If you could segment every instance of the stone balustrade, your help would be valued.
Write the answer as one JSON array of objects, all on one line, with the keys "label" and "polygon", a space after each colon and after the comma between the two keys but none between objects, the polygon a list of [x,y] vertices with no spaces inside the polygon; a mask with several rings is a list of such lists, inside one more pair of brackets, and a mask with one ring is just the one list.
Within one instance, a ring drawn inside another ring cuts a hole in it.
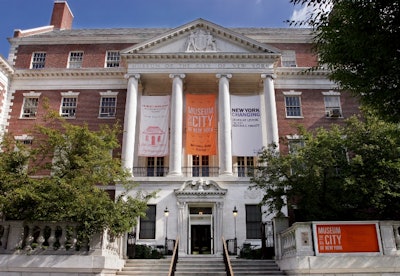
[{"label": "stone balustrade", "polygon": [[13,221],[4,221],[0,223],[0,254],[27,254],[63,255],[80,254],[85,251],[89,254],[114,254],[120,255],[121,239],[110,237],[107,230],[94,235],[88,240],[79,235],[78,224],[71,222],[47,222],[37,221],[33,222]]}]

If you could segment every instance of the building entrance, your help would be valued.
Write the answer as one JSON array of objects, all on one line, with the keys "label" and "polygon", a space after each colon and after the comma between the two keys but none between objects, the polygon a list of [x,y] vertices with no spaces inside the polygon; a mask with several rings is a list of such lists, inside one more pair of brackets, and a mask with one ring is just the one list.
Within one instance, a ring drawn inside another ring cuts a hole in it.
[{"label": "building entrance", "polygon": [[190,207],[189,228],[189,252],[194,255],[201,254],[213,254],[213,222],[212,207]]},{"label": "building entrance", "polygon": [[191,254],[211,254],[211,226],[209,225],[192,225],[191,228],[191,250],[192,250]]}]

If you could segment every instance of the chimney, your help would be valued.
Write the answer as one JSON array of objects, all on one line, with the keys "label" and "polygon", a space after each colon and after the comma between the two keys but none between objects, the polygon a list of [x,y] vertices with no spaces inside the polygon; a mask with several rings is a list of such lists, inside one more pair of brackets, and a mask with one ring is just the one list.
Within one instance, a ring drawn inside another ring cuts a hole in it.
[{"label": "chimney", "polygon": [[66,1],[55,1],[54,4],[50,25],[54,25],[54,29],[72,29],[73,14],[72,13]]}]

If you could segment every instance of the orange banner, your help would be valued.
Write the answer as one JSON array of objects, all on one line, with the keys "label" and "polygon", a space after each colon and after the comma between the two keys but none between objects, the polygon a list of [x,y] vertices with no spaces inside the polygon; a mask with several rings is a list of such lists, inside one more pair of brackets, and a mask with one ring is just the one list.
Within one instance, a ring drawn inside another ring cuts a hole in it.
[{"label": "orange banner", "polygon": [[186,94],[186,150],[188,154],[195,155],[216,155],[216,120],[215,95],[196,95]]},{"label": "orange banner", "polygon": [[380,252],[377,230],[376,224],[322,224],[316,223],[314,226],[314,230],[316,234],[316,241],[319,254],[320,253],[359,253],[363,252],[365,253]]}]

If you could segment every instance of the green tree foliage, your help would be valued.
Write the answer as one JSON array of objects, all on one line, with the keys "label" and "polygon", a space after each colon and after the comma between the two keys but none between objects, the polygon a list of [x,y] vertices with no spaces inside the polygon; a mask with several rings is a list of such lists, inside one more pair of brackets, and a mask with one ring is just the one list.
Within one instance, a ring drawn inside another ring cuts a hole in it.
[{"label": "green tree foliage", "polygon": [[286,204],[295,210],[296,220],[334,220],[357,219],[400,219],[400,128],[395,124],[381,121],[368,114],[363,122],[355,117],[348,120],[346,125],[342,127],[335,125],[328,129],[321,128],[311,132],[300,127],[299,132],[304,142],[303,146],[295,148],[291,147],[291,154],[279,154],[273,145],[266,149],[259,155],[259,164],[251,180],[254,184],[253,188],[261,189],[264,193],[263,204],[268,205],[271,212],[279,213]]},{"label": "green tree foliage", "polygon": [[[315,39],[316,49],[321,63],[326,65],[331,71],[330,77],[343,89],[348,90],[358,97],[364,106],[372,108],[383,119],[400,123],[400,5],[399,1],[389,0],[291,0],[292,3],[306,5],[312,8],[314,12],[310,14],[307,20],[298,23],[311,25],[315,32]],[[326,8],[331,3],[331,9]]]},{"label": "green tree foliage", "polygon": [[91,131],[87,125],[79,126],[71,124],[57,118],[51,118],[45,126],[37,126],[32,134],[34,138],[32,145],[23,145],[13,140],[10,135],[4,139],[2,145],[3,151],[0,156],[0,210],[5,218],[20,220],[65,221],[81,222],[83,233],[89,235],[107,228],[110,229],[111,233],[117,235],[129,230],[136,222],[138,216],[144,216],[147,206],[148,197],[138,194],[134,197],[129,197],[124,194],[115,200],[111,198],[102,186],[118,183],[129,187],[127,179],[129,175],[121,166],[119,158],[113,158],[111,152],[119,146],[117,138],[119,131],[118,127],[101,126],[98,131]]}]

